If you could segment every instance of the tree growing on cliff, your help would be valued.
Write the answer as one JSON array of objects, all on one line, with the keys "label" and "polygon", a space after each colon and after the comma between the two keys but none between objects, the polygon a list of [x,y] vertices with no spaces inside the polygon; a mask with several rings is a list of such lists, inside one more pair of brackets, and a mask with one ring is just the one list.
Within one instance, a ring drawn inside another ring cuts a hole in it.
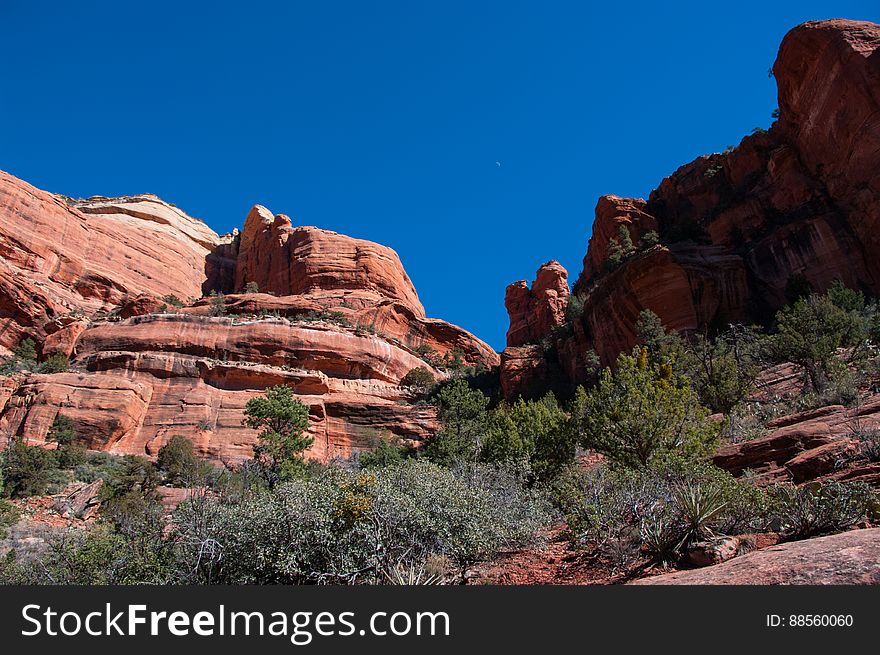
[{"label": "tree growing on cliff", "polygon": [[677,376],[670,365],[651,362],[646,348],[637,346],[632,355],[619,355],[615,371],[604,369],[597,385],[588,392],[579,386],[572,407],[572,429],[580,445],[606,455],[613,465],[628,468],[645,468],[659,455],[672,452],[687,456],[696,456],[708,452],[717,440],[720,426],[708,420],[708,413],[684,377]]},{"label": "tree growing on cliff", "polygon": [[10,375],[23,370],[32,371],[37,367],[37,356],[35,342],[30,338],[25,338],[11,350],[11,356],[0,361],[0,375]]},{"label": "tree growing on cliff", "polygon": [[267,388],[264,396],[250,399],[246,404],[244,424],[248,427],[260,430],[257,443],[254,447],[254,457],[263,467],[267,474],[267,478],[271,485],[297,476],[305,470],[304,452],[313,444],[314,438],[305,434],[309,426],[309,407],[294,397],[291,387],[280,385]]},{"label": "tree growing on cliff", "polygon": [[618,237],[609,239],[608,252],[608,261],[611,267],[615,267],[622,263],[623,260],[635,251],[635,247],[632,240],[629,230],[625,225],[621,224],[618,230]]},{"label": "tree growing on cliff", "polygon": [[202,469],[201,463],[195,454],[192,443],[189,439],[179,435],[175,435],[163,446],[159,449],[157,457],[157,467],[165,473],[166,482],[175,485],[189,485],[197,480]]},{"label": "tree growing on cliff", "polygon": [[227,309],[224,294],[215,291],[211,293],[210,305],[208,313],[209,316],[216,317],[225,316],[227,313]]}]

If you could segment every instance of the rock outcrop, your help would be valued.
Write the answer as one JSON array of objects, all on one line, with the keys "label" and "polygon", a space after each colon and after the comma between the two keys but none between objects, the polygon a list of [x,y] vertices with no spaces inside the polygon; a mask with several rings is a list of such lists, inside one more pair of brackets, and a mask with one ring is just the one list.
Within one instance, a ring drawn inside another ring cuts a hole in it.
[{"label": "rock outcrop", "polygon": [[643,585],[847,585],[880,584],[880,551],[876,546],[880,539],[880,528],[848,531],[844,533],[777,545],[736,557],[720,564],[694,570],[666,574],[637,580],[632,584]]},{"label": "rock outcrop", "polygon": [[273,216],[267,208],[257,205],[248,213],[238,247],[235,283],[236,290],[244,290],[246,283],[256,283],[261,291],[283,296],[302,295],[339,297],[342,291],[349,304],[373,304],[382,299],[398,300],[411,308],[419,318],[425,318],[425,313],[412,284],[395,252],[384,246],[313,227],[293,227],[290,218],[282,214]]},{"label": "rock outcrop", "polygon": [[[768,131],[757,131],[731,150],[698,158],[663,180],[646,201],[608,196],[600,198],[583,270],[572,291],[583,306],[583,316],[573,321],[570,336],[554,350],[573,384],[586,376],[583,354],[593,349],[605,365],[635,344],[634,326],[642,309],[654,311],[668,328],[688,333],[706,331],[733,321],[766,321],[787,300],[786,289],[795,281],[823,291],[837,278],[852,287],[880,293],[880,24],[844,20],[808,22],[793,29],[783,40],[773,70],[778,84],[779,118]],[[608,260],[610,239],[620,239],[621,227],[627,230],[634,249],[618,262]],[[514,336],[529,320],[517,306],[510,319]],[[651,231],[658,232],[660,245],[642,239]],[[507,345],[522,346],[522,339],[513,339]]]},{"label": "rock outcrop", "polygon": [[[436,430],[436,408],[414,402],[413,392],[399,383],[412,368],[427,367],[442,379],[441,362],[454,356],[464,364],[488,368],[498,367],[498,354],[468,332],[441,320],[428,318],[396,253],[383,246],[312,227],[293,227],[289,218],[256,205],[247,217],[243,232],[220,237],[203,224],[152,195],[74,200],[45,193],[3,172],[0,185],[0,355],[25,337],[34,338],[43,357],[57,353],[71,358],[71,372],[48,375],[23,373],[0,379],[0,436],[17,436],[42,444],[57,414],[73,418],[79,442],[92,449],[152,456],[174,435],[186,435],[205,458],[232,463],[251,456],[257,432],[242,425],[244,404],[271,385],[286,384],[311,408],[312,457],[328,460],[371,445],[379,434],[391,433],[405,440],[423,440]],[[242,290],[252,282],[262,291],[211,298],[202,294]]]},{"label": "rock outcrop", "polygon": [[0,355],[28,335],[42,343],[47,334],[57,331],[69,317],[113,308],[129,295],[148,293],[154,296],[175,295],[183,299],[201,296],[206,256],[219,240],[207,226],[154,196],[147,195],[113,199],[99,198],[76,200],[54,195],[38,189],[0,170],[0,341]]},{"label": "rock outcrop", "polygon": [[551,261],[539,267],[535,279],[530,289],[527,281],[522,280],[509,285],[506,290],[505,303],[510,319],[510,326],[507,333],[507,346],[518,346],[529,343],[538,343],[556,327],[564,323],[566,309],[570,294],[567,271],[559,262]]}]

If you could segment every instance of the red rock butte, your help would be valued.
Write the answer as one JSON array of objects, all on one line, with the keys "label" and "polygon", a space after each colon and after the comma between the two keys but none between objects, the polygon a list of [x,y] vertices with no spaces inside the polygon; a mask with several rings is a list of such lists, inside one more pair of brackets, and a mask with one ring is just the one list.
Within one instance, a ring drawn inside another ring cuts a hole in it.
[{"label": "red rock butte", "polygon": [[[579,307],[567,330],[558,330],[549,316],[558,314],[560,302],[549,312],[548,303],[529,296],[527,284],[517,283],[508,288],[507,305],[510,316],[508,347],[502,355],[502,384],[508,399],[532,389],[545,389],[556,376],[569,386],[585,380],[589,373],[587,353],[594,350],[603,364],[612,363],[619,352],[633,348],[638,315],[647,308],[657,314],[667,328],[693,334],[739,321],[766,321],[786,300],[786,290],[792,283],[807,284],[822,292],[835,280],[873,294],[880,294],[880,24],[843,20],[806,22],[790,31],[782,42],[773,70],[778,86],[778,118],[767,131],[758,130],[724,153],[702,156],[665,178],[646,200],[605,196],[599,199],[584,265],[571,293]],[[610,259],[612,241],[625,242],[621,229],[627,230],[633,251]],[[563,269],[554,273],[560,280],[566,276]]]},{"label": "red rock butte", "polygon": [[[250,457],[257,432],[242,425],[244,404],[270,386],[285,383],[310,407],[314,457],[325,461],[371,445],[384,432],[413,442],[427,438],[437,427],[434,407],[413,403],[412,391],[399,383],[412,368],[425,367],[442,377],[434,362],[453,351],[468,364],[492,368],[498,366],[498,354],[462,328],[428,317],[395,251],[383,246],[312,227],[294,227],[289,218],[256,205],[247,216],[243,230],[223,237],[177,208],[152,195],[74,200],[43,191],[0,171],[0,356],[25,338],[33,338],[43,357],[57,353],[71,357],[71,372],[54,374],[18,374],[0,380],[0,436],[22,436],[32,443],[41,443],[58,413],[74,419],[80,439],[92,449],[152,456],[176,433],[190,438],[204,457],[232,463]],[[226,316],[212,316],[209,292],[225,293]]]}]

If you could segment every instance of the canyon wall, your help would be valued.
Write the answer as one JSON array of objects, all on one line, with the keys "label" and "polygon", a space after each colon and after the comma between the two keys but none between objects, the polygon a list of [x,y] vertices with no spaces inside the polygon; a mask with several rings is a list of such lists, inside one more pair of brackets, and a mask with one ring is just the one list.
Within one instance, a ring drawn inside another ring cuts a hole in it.
[{"label": "canyon wall", "polygon": [[[571,319],[562,330],[548,324],[540,307],[523,311],[524,303],[508,304],[511,329],[502,359],[502,382],[508,399],[531,387],[552,368],[560,370],[570,385],[587,379],[591,350],[606,365],[635,344],[635,325],[642,310],[653,310],[668,329],[689,333],[712,331],[738,321],[766,322],[788,299],[787,289],[806,284],[821,292],[837,278],[850,287],[880,294],[880,24],[844,20],[808,22],[791,30],[783,40],[773,70],[778,86],[779,119],[766,131],[757,130],[730,151],[701,157],[666,177],[646,200],[605,196],[599,199],[582,271],[573,287]],[[612,241],[624,244],[621,229],[626,230],[633,248],[621,258]],[[508,288],[508,297],[523,283]]]},{"label": "canyon wall", "polygon": [[443,357],[486,369],[498,366],[498,354],[468,332],[439,319],[429,319],[395,251],[383,246],[312,227],[294,227],[286,215],[274,215],[259,204],[248,214],[242,231],[222,237],[175,207],[152,195],[76,200],[44,192],[8,174],[0,174],[0,356],[28,337],[34,340],[42,359],[55,353],[71,358],[70,372],[50,374],[20,372],[0,379],[0,438],[24,437],[29,443],[44,443],[55,416],[62,414],[74,420],[79,441],[90,448],[116,453],[153,456],[174,434],[189,437],[200,454],[215,461],[233,463],[250,457],[257,432],[243,426],[245,403],[272,385],[285,384],[309,407],[314,444],[309,456],[325,461],[371,446],[379,435],[388,434],[410,441],[424,440],[436,430],[436,409],[423,403],[400,381],[414,368],[425,367],[441,380]]}]

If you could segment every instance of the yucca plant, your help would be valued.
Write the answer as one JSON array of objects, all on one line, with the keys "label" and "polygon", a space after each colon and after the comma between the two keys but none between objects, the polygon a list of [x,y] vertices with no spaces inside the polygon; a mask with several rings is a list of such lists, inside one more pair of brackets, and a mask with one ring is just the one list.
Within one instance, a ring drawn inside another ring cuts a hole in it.
[{"label": "yucca plant", "polygon": [[716,536],[714,529],[727,504],[720,488],[697,483],[687,482],[677,487],[675,491],[675,499],[676,507],[684,525],[684,533],[681,545],[685,546],[691,542]]},{"label": "yucca plant", "polygon": [[433,586],[446,584],[444,580],[441,576],[434,574],[429,574],[425,569],[423,564],[406,563],[400,562],[389,571],[383,571],[385,583],[394,586]]}]

